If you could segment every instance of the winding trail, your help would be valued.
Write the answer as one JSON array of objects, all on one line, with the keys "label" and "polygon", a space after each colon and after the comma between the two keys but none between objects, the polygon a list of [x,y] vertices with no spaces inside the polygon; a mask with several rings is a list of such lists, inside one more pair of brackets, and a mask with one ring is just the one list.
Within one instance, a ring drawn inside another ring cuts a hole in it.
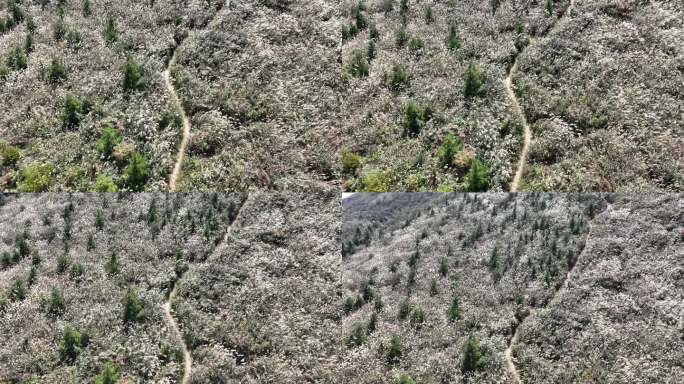
[{"label": "winding trail", "polygon": [[182,165],[189,139],[191,128],[191,123],[181,103],[174,86],[170,73],[170,68],[175,64],[177,56],[176,53],[178,50],[174,48],[174,52],[167,66],[166,70],[162,73],[166,86],[168,92],[174,105],[180,114],[182,121],[182,136],[173,170],[170,177],[169,186],[171,192],[176,191],[177,181]]},{"label": "winding trail", "polygon": [[[182,42],[179,42],[173,49],[171,58],[162,74],[168,92],[175,107],[180,114],[182,122],[182,136],[175,163],[169,181],[169,190],[174,193],[177,189],[177,182],[182,166],[189,140],[191,128],[191,123],[185,111],[175,88],[173,84],[173,80],[170,74],[171,67],[176,64],[178,48]],[[211,27],[222,9],[230,7],[230,0],[227,0],[216,12],[212,18],[207,24],[207,27]]]},{"label": "winding trail", "polygon": [[516,72],[518,65],[518,59],[519,55],[518,53],[513,65],[509,71],[508,75],[505,79],[504,84],[506,92],[514,107],[516,114],[518,114],[522,121],[524,129],[524,139],[523,146],[515,175],[510,188],[511,192],[517,192],[519,187],[527,157],[530,143],[531,145],[532,135],[531,130],[524,113],[514,92],[512,82],[512,75]]},{"label": "winding trail", "polygon": [[[534,310],[530,310],[529,314],[522,319],[515,327],[514,333],[504,354],[505,358],[506,367],[513,379],[513,384],[523,384],[518,371],[513,360],[513,355],[512,351],[513,347],[519,340],[519,331],[524,321],[534,315],[538,311]],[[555,292],[553,296],[547,305],[541,309],[548,307],[553,301],[560,297],[561,292],[569,288],[569,283],[571,280],[571,275],[579,260],[580,253],[577,260],[571,269],[570,267],[567,272],[561,288]],[[593,230],[593,221],[595,218],[589,222],[589,228],[586,235],[585,240],[589,238]],[[605,210],[600,214],[604,214],[608,212],[612,209],[612,204],[608,203]]]},{"label": "winding trail", "polygon": [[181,384],[189,384],[192,371],[192,357],[176,321],[172,315],[171,310],[171,302],[175,296],[176,290],[176,284],[170,293],[168,299],[163,305],[164,314],[167,322],[168,323],[173,334],[181,340],[182,348],[184,359],[184,372]]},{"label": "winding trail", "polygon": [[[504,81],[504,86],[508,97],[513,105],[515,111],[519,116],[522,121],[524,130],[524,135],[523,146],[513,180],[510,187],[510,192],[517,192],[519,188],[527,159],[530,145],[532,141],[532,132],[524,113],[524,112],[517,98],[513,89],[513,83],[512,78],[518,67],[518,59],[522,53],[522,51],[516,54],[513,64],[510,69],[507,76]],[[570,0],[570,3],[560,18],[554,22],[554,26],[574,9],[575,0]],[[531,39],[528,46],[532,44],[535,39]],[[548,31],[545,35],[540,37],[548,36]],[[549,30],[549,32],[553,29],[553,25]]]}]

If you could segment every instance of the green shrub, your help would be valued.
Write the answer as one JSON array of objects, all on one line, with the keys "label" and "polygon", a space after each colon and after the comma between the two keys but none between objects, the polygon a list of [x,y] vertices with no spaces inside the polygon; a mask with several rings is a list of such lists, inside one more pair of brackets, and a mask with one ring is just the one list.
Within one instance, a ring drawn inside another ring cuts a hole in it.
[{"label": "green shrub", "polygon": [[118,33],[115,20],[110,16],[108,16],[105,21],[105,28],[103,34],[105,41],[109,43],[113,43],[118,40]]},{"label": "green shrub", "polygon": [[349,66],[348,70],[352,76],[357,77],[368,77],[370,69],[369,64],[367,60],[364,56],[362,52],[358,51],[355,51]]},{"label": "green shrub", "polygon": [[555,5],[553,0],[546,0],[545,7],[547,15],[551,16],[554,12]]},{"label": "green shrub", "polygon": [[145,75],[144,68],[136,62],[133,58],[129,56],[126,63],[124,67],[124,77],[123,88],[125,92],[134,91],[139,91],[143,90],[146,86],[146,81],[144,75]]},{"label": "green shrub", "polygon": [[9,292],[9,296],[10,300],[15,301],[20,301],[25,299],[28,295],[28,289],[23,280],[21,279],[17,279],[11,284]]},{"label": "green shrub", "polygon": [[395,382],[397,384],[415,384],[415,382],[412,378],[412,377],[406,374],[402,374]]},{"label": "green shrub", "polygon": [[112,155],[114,148],[122,142],[122,138],[117,129],[109,127],[104,127],[102,131],[101,136],[96,145],[97,150],[101,153],[104,158],[108,158]]},{"label": "green shrub", "polygon": [[65,252],[58,256],[57,261],[56,271],[58,274],[62,274],[66,272],[68,269],[70,265],[70,261],[67,254]]},{"label": "green shrub", "polygon": [[51,84],[56,84],[61,82],[65,80],[67,76],[66,73],[66,69],[62,61],[56,58],[53,58],[48,68],[47,76],[48,80]]},{"label": "green shrub", "polygon": [[92,13],[92,1],[90,0],[83,0],[82,9],[83,15],[86,16],[86,17],[91,15]]},{"label": "green shrub", "polygon": [[71,279],[73,280],[77,280],[84,274],[85,270],[83,265],[79,263],[77,263],[73,265],[72,266],[69,273]]},{"label": "green shrub", "polygon": [[96,180],[95,189],[96,192],[117,192],[118,188],[115,184],[110,176],[104,175],[99,175]]},{"label": "green shrub", "polygon": [[342,156],[342,169],[345,174],[351,175],[356,174],[357,170],[361,167],[361,156],[350,152],[345,152]]},{"label": "green shrub", "polygon": [[11,166],[15,164],[21,158],[21,154],[19,149],[11,145],[7,142],[3,140],[0,140],[0,164],[4,166]]},{"label": "green shrub", "polygon": [[84,342],[83,338],[80,332],[68,326],[66,326],[64,330],[62,338],[60,342],[59,353],[62,359],[66,361],[73,362],[78,356],[81,353]]},{"label": "green shrub", "polygon": [[149,165],[147,159],[142,155],[134,153],[130,158],[127,166],[125,170],[125,179],[128,187],[134,191],[142,191],[149,177]]},{"label": "green shrub", "polygon": [[395,91],[399,91],[403,89],[408,88],[410,80],[409,76],[401,65],[394,64],[391,73],[384,75],[384,82],[391,90]]},{"label": "green shrub", "polygon": [[391,173],[388,171],[375,171],[367,173],[364,177],[363,183],[365,192],[386,192],[390,189],[391,183]]},{"label": "green shrub", "polygon": [[115,384],[119,382],[120,377],[120,373],[118,369],[111,361],[107,361],[104,366],[103,371],[97,376],[95,380],[95,384]]},{"label": "green shrub", "polygon": [[464,354],[461,369],[464,374],[473,372],[482,369],[483,365],[483,358],[481,349],[478,341],[474,336],[470,336],[464,347]]},{"label": "green shrub", "polygon": [[371,39],[368,44],[366,51],[366,56],[369,63],[376,57],[376,51],[377,49],[375,40]]},{"label": "green shrub", "polygon": [[452,165],[455,155],[459,153],[463,148],[463,144],[460,139],[452,134],[448,134],[443,143],[437,151],[437,155],[441,166],[448,167]]},{"label": "green shrub", "polygon": [[27,166],[20,172],[17,184],[17,190],[20,192],[43,192],[48,190],[52,182],[52,178],[53,166],[50,164],[32,164]]},{"label": "green shrub", "polygon": [[436,296],[439,292],[438,293],[437,283],[435,279],[432,279],[431,281],[430,288],[430,292],[429,290],[430,296]]},{"label": "green shrub", "polygon": [[446,277],[446,276],[448,272],[448,262],[446,257],[442,257],[440,260],[439,270],[440,274],[442,277]]},{"label": "green shrub", "polygon": [[115,275],[119,273],[120,271],[120,262],[119,262],[117,254],[113,252],[105,266],[105,271],[110,275]]},{"label": "green shrub", "polygon": [[428,5],[425,11],[425,20],[426,24],[432,24],[435,20],[432,7]]},{"label": "green shrub", "polygon": [[403,15],[407,14],[409,10],[409,7],[408,0],[401,0],[400,5],[400,14]]},{"label": "green shrub", "polygon": [[452,50],[456,50],[460,49],[462,45],[460,37],[458,30],[455,25],[451,25],[449,29],[449,33],[447,39],[447,45],[448,49]]},{"label": "green shrub", "polygon": [[386,361],[390,364],[395,364],[399,362],[403,353],[403,348],[401,343],[401,339],[397,335],[393,335],[390,340],[390,344],[386,354]]},{"label": "green shrub", "polygon": [[59,16],[55,21],[52,26],[53,32],[53,38],[57,41],[61,41],[65,36],[67,32],[67,29],[63,16]]},{"label": "green shrub", "polygon": [[466,187],[467,191],[472,192],[482,192],[487,190],[489,186],[489,181],[490,175],[489,168],[483,163],[477,159],[473,159],[470,170],[466,176]]},{"label": "green shrub", "polygon": [[423,108],[421,107],[413,101],[408,101],[404,109],[404,118],[403,120],[404,136],[415,137],[419,134],[424,126],[431,118],[431,112],[429,108]]},{"label": "green shrub", "polygon": [[395,38],[397,48],[403,48],[407,43],[409,39],[409,37],[405,27],[401,27],[396,33]]},{"label": "green shrub", "polygon": [[49,314],[57,316],[64,313],[66,307],[64,298],[61,292],[57,288],[53,288],[51,292],[50,297],[48,304],[47,311]]},{"label": "green shrub", "polygon": [[65,98],[63,107],[62,118],[63,126],[66,128],[71,128],[75,127],[79,125],[81,120],[84,113],[84,108],[83,101],[77,97],[69,94]]},{"label": "green shrub", "polygon": [[72,48],[77,48],[79,47],[82,40],[82,36],[79,30],[71,30],[67,33],[66,38],[68,45]]},{"label": "green shrub", "polygon": [[414,37],[409,40],[408,46],[411,51],[418,52],[422,51],[425,46],[425,45],[422,39],[415,37]]},{"label": "green shrub", "polygon": [[448,311],[448,319],[451,321],[459,320],[461,317],[461,311],[459,302],[458,297],[454,297],[452,301],[452,303]]},{"label": "green shrub", "polygon": [[367,331],[366,327],[362,324],[355,324],[353,327],[352,333],[347,341],[347,347],[352,348],[364,344],[367,340]]},{"label": "green shrub", "polygon": [[412,311],[410,321],[414,326],[419,326],[423,324],[425,320],[425,313],[423,309],[419,307],[417,307]]},{"label": "green shrub", "polygon": [[23,48],[26,53],[29,54],[34,51],[34,42],[33,35],[32,33],[28,33],[25,39]]},{"label": "green shrub", "polygon": [[470,98],[482,95],[484,91],[485,78],[479,69],[475,64],[471,62],[466,72],[465,78],[464,89],[464,95],[466,98]]},{"label": "green shrub", "polygon": [[7,66],[12,69],[17,70],[22,70],[27,68],[28,64],[28,57],[25,50],[23,46],[19,46],[14,48],[14,49],[10,55],[7,60]]},{"label": "green shrub", "polygon": [[125,323],[136,322],[144,320],[144,304],[135,290],[129,290],[124,298],[123,304],[124,308],[123,319]]}]

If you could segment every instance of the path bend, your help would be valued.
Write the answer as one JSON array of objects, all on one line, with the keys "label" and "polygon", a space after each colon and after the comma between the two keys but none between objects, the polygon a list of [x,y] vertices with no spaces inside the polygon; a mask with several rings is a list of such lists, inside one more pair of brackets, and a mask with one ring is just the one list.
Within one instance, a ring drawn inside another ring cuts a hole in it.
[{"label": "path bend", "polygon": [[[523,146],[513,180],[510,187],[510,192],[518,192],[527,159],[530,145],[532,141],[532,132],[522,108],[517,98],[513,89],[513,83],[512,78],[518,67],[518,59],[522,52],[521,50],[515,57],[513,64],[510,69],[507,76],[504,81],[504,85],[508,98],[510,99],[516,114],[517,114],[523,123],[524,133]],[[570,0],[570,3],[559,20],[554,21],[554,27],[563,18],[570,14],[574,10],[575,0]],[[532,38],[528,46],[533,43]],[[548,31],[550,32],[553,28],[552,26]],[[544,36],[549,35],[547,32]]]},{"label": "path bend", "polygon": [[[191,130],[191,123],[185,111],[175,88],[173,84],[173,80],[170,74],[170,70],[175,64],[177,60],[177,54],[180,43],[174,48],[171,58],[162,74],[167,91],[175,107],[178,111],[182,121],[182,135],[175,162],[169,181],[169,190],[174,193],[177,189],[177,181],[180,174],[188,144]],[[208,28],[212,26],[222,9],[230,7],[230,0],[226,0],[224,4],[218,8],[211,20],[207,24]]]},{"label": "path bend", "polygon": [[182,347],[184,366],[184,371],[181,384],[189,384],[192,371],[192,358],[184,338],[183,337],[176,321],[172,315],[171,310],[171,302],[175,296],[176,292],[176,284],[170,293],[167,301],[163,304],[164,316],[174,336],[180,339]]}]

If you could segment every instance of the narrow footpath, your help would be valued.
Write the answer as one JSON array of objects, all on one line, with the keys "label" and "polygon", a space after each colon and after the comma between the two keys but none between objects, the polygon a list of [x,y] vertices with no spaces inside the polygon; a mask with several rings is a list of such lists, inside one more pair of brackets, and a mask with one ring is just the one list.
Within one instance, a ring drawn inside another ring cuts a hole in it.
[{"label": "narrow footpath", "polygon": [[[522,122],[524,130],[523,146],[513,180],[510,187],[510,192],[518,192],[528,155],[529,147],[532,141],[532,132],[527,120],[524,112],[517,98],[513,89],[513,77],[518,68],[518,64],[519,58],[524,51],[520,51],[516,56],[507,76],[504,81],[504,85],[508,98],[510,99],[516,114],[518,115]],[[549,32],[564,18],[571,13],[574,8],[574,0],[571,0],[562,17],[555,22],[553,27],[549,28]],[[528,46],[532,45],[536,39],[531,39]],[[543,37],[542,38],[548,35],[548,31]]]},{"label": "narrow footpath", "polygon": [[[175,163],[169,181],[169,190],[174,193],[177,189],[177,181],[180,174],[184,158],[188,145],[191,129],[191,123],[183,107],[174,85],[173,80],[170,74],[171,69],[177,61],[177,52],[181,43],[174,48],[171,58],[166,68],[162,73],[164,81],[172,102],[180,115],[182,122],[182,135]],[[230,7],[230,0],[226,0],[225,4],[218,9],[210,21],[208,22],[207,27],[212,27],[218,15],[222,9]]]},{"label": "narrow footpath", "polygon": [[176,292],[176,284],[170,293],[167,301],[163,304],[163,308],[166,321],[175,337],[176,337],[181,341],[184,364],[184,371],[181,384],[189,384],[192,371],[192,358],[184,338],[183,338],[177,323],[171,312],[171,302],[175,296]]},{"label": "narrow footpath", "polygon": [[[533,316],[537,312],[547,307],[559,297],[561,296],[561,293],[569,288],[569,284],[571,280],[571,275],[574,270],[574,268],[579,262],[580,253],[576,262],[567,272],[561,288],[557,291],[555,293],[549,302],[546,307],[535,310],[530,310],[529,314],[516,325],[514,333],[504,354],[507,371],[513,379],[513,384],[523,384],[514,362],[512,350],[514,346],[518,342],[520,329],[525,320]],[[595,218],[589,223],[589,229],[585,238],[585,241],[590,238],[593,228],[593,221]],[[601,214],[606,214],[612,209],[612,205],[609,203],[606,208]]]}]

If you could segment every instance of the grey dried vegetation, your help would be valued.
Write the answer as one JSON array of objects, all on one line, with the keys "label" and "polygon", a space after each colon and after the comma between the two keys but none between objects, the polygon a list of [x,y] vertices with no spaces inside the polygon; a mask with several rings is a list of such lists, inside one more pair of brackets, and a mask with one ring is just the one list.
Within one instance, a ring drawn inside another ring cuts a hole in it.
[{"label": "grey dried vegetation", "polygon": [[0,383],[218,383],[327,381],[337,352],[337,324],[342,312],[340,307],[339,204],[336,194],[288,195],[256,192],[249,194],[40,194],[0,195],[0,334]]},{"label": "grey dried vegetation", "polygon": [[648,194],[641,195],[557,194],[466,194],[392,193],[388,194],[357,194],[343,201],[343,271],[345,348],[335,382],[378,383],[677,383],[684,373],[684,300],[684,251],[684,201],[680,195]]},{"label": "grey dried vegetation", "polygon": [[[190,1],[4,0],[0,10],[0,189],[21,191],[208,190],[319,190],[333,186],[352,191],[464,191],[538,190],[553,191],[681,191],[684,172],[682,122],[684,12],[678,0],[547,0],[543,1],[477,0],[302,0]],[[182,114],[165,81],[167,74],[190,124],[189,135],[184,135]],[[517,103],[533,131],[529,151],[523,151],[524,126]],[[520,181],[513,183],[521,158],[523,165]],[[510,74],[512,94],[504,87]]]}]

